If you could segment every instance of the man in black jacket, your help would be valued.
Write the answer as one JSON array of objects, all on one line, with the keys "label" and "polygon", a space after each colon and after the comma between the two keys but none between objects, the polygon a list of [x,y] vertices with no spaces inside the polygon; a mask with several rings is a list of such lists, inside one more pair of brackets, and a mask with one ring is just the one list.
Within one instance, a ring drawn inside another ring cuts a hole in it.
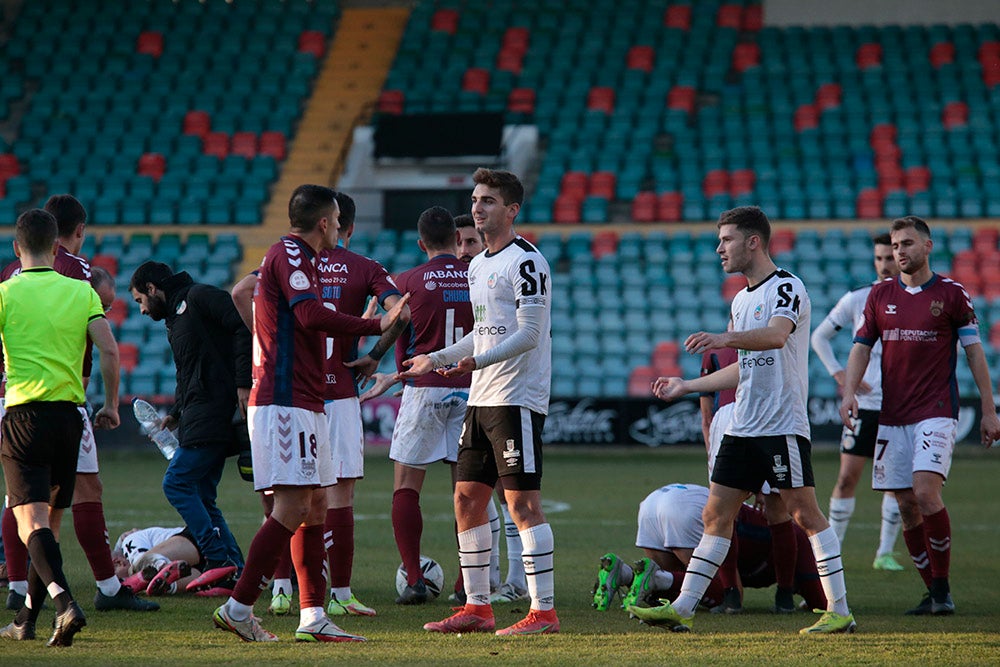
[{"label": "man in black jacket", "polygon": [[171,460],[164,477],[163,488],[166,497],[193,534],[206,561],[206,569],[233,566],[243,569],[243,555],[216,503],[217,490],[227,455],[231,453],[237,438],[233,418],[239,408],[243,429],[251,383],[251,334],[238,314],[228,293],[213,286],[195,283],[186,272],[175,273],[165,264],[148,260],[137,268],[130,279],[130,291],[142,314],[156,321],[165,320],[168,338],[176,365],[176,403],[162,424],[169,428],[178,427],[180,447]]}]

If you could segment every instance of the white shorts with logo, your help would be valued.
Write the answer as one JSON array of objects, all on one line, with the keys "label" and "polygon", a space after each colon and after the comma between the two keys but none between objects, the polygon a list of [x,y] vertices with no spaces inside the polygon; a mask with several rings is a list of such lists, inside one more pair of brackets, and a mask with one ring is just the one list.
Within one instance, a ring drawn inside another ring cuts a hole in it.
[{"label": "white shorts with logo", "polygon": [[708,489],[697,485],[672,484],[656,490],[651,493],[640,503],[637,520],[636,547],[658,550],[666,550],[672,548],[695,548],[699,544],[704,530],[703,526],[702,513],[708,497]]},{"label": "white shorts with logo", "polygon": [[337,479],[364,478],[364,437],[359,398],[353,397],[326,402],[324,407],[332,457],[334,473]]},{"label": "white shorts with logo", "polygon": [[324,414],[300,408],[272,405],[248,407],[248,422],[252,453],[255,490],[259,491],[278,486],[332,486],[336,481],[329,443],[329,435]]},{"label": "white shorts with logo", "polygon": [[733,413],[735,407],[735,403],[728,403],[718,409],[711,421],[709,433],[708,470],[710,479],[714,468],[715,460],[721,445],[722,439],[731,422]]},{"label": "white shorts with logo", "polygon": [[78,408],[82,418],[83,426],[78,457],[77,468],[77,473],[99,473],[96,444],[92,424],[85,407],[82,406]]},{"label": "white shorts with logo", "polygon": [[873,463],[872,488],[878,490],[910,489],[913,485],[913,473],[919,471],[939,473],[946,480],[950,470],[957,429],[957,420],[942,417],[923,420],[912,425],[894,426],[879,425]]},{"label": "white shorts with logo", "polygon": [[457,462],[459,440],[467,408],[468,390],[464,388],[446,387],[420,387],[406,386],[403,391],[399,412],[394,426],[389,456],[391,460],[410,466],[420,466],[443,460],[452,463]]}]

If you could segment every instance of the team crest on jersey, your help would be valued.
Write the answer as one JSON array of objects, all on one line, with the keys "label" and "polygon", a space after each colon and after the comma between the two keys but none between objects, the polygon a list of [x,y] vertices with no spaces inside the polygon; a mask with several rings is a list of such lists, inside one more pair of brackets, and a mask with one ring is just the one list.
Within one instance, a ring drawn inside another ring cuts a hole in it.
[{"label": "team crest on jersey", "polygon": [[289,277],[289,284],[293,289],[300,290],[305,290],[310,286],[310,282],[305,273],[300,270],[295,270]]},{"label": "team crest on jersey", "polygon": [[754,320],[761,320],[763,316],[763,304],[758,304],[753,313]]},{"label": "team crest on jersey", "polygon": [[489,276],[487,284],[490,289],[495,288],[499,280],[499,274],[495,272]]},{"label": "team crest on jersey", "polygon": [[937,300],[932,300],[930,304],[930,312],[933,316],[937,317],[941,315],[943,311],[944,305],[943,301]]},{"label": "team crest on jersey", "polygon": [[432,291],[436,290],[437,286],[438,286],[436,282],[431,280],[430,280],[425,283],[425,287],[428,291]]},{"label": "team crest on jersey", "polygon": [[186,310],[187,304],[186,305],[186,300],[183,300],[178,306],[176,310],[176,314],[179,315],[183,314]]}]

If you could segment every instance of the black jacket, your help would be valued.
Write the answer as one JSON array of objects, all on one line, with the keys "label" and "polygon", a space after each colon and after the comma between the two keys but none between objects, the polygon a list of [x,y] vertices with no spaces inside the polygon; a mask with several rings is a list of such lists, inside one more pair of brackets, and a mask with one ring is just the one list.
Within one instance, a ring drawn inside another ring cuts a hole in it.
[{"label": "black jacket", "polygon": [[178,438],[182,447],[198,446],[213,443],[230,443],[233,438],[233,417],[237,408],[237,387],[247,388],[251,387],[251,334],[236,310],[229,293],[212,286],[194,283],[188,273],[181,271],[163,285],[169,314],[166,318],[167,332],[176,367],[176,393],[171,415],[179,420]]}]

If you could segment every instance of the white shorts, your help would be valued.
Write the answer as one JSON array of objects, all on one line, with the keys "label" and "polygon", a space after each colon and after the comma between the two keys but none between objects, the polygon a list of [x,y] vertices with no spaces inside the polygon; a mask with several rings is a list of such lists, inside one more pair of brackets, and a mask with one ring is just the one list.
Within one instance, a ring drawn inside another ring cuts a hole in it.
[{"label": "white shorts", "polygon": [[467,408],[468,390],[463,388],[445,387],[421,387],[405,386],[393,431],[389,459],[410,466],[420,466],[443,460],[452,463],[457,461],[459,439]]},{"label": "white shorts", "polygon": [[324,406],[334,472],[337,479],[364,478],[364,436],[359,399],[354,397],[325,402]]},{"label": "white shorts", "polygon": [[84,473],[90,473],[95,474],[99,472],[96,444],[92,424],[85,407],[79,407],[83,424],[83,429],[81,438],[76,472],[79,474]]},{"label": "white shorts", "polygon": [[921,471],[938,473],[946,480],[949,472],[956,438],[957,420],[940,417],[923,420],[913,425],[893,426],[879,426],[873,463],[872,488],[879,491],[913,488],[913,472]]},{"label": "white shorts", "polygon": [[731,422],[733,413],[735,407],[735,403],[728,403],[718,409],[711,421],[709,433],[708,470],[710,480],[718,452],[721,445],[722,439]]},{"label": "white shorts", "polygon": [[336,482],[330,450],[328,428],[323,414],[300,408],[272,405],[248,407],[249,434],[251,442],[255,490],[259,491],[278,486],[330,486]]},{"label": "white shorts", "polygon": [[674,548],[694,548],[698,546],[704,531],[702,513],[708,497],[708,489],[699,485],[672,484],[656,490],[651,493],[640,503],[637,520],[636,547],[663,550]]}]

